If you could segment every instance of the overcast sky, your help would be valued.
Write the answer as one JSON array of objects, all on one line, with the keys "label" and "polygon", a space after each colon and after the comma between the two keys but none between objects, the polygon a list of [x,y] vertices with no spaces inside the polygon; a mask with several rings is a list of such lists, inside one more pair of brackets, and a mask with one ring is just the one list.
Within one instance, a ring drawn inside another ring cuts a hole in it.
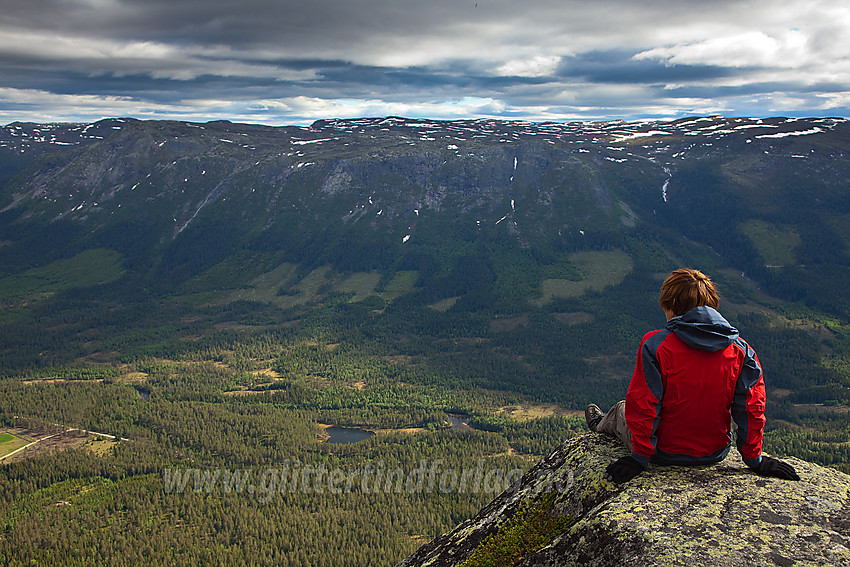
[{"label": "overcast sky", "polygon": [[318,118],[380,116],[450,119],[488,117],[542,121],[662,118],[714,114],[730,116],[850,116],[850,3],[846,0],[648,0],[117,0],[0,0],[0,125],[15,121],[89,122],[106,117],[203,121],[216,119],[269,124],[307,124]]}]

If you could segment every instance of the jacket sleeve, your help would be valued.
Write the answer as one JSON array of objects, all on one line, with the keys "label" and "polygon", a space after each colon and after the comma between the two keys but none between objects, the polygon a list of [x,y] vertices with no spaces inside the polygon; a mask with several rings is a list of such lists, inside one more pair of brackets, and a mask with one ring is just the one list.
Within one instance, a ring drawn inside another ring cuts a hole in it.
[{"label": "jacket sleeve", "polygon": [[658,347],[669,332],[663,330],[647,334],[641,343],[635,368],[626,397],[626,421],[631,434],[632,456],[644,466],[648,466],[651,457],[656,451],[657,440],[656,431],[660,417],[661,401],[664,389],[660,367],[656,355]]},{"label": "jacket sleeve", "polygon": [[744,357],[742,369],[737,380],[732,408],[732,416],[737,426],[737,436],[736,443],[744,461],[749,467],[754,468],[758,466],[761,460],[763,433],[766,420],[764,415],[766,402],[765,387],[762,368],[755,352],[746,342],[736,338],[735,345],[742,350]]}]

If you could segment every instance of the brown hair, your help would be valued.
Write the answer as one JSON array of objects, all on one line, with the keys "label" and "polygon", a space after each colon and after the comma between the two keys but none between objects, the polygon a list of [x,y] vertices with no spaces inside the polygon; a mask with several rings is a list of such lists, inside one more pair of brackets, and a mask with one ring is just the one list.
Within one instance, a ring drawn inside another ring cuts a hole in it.
[{"label": "brown hair", "polygon": [[707,306],[717,309],[719,302],[718,294],[714,285],[710,278],[698,270],[687,268],[681,268],[673,271],[665,280],[662,285],[659,301],[660,306],[666,311],[672,312],[674,316],[679,316],[698,306]]}]

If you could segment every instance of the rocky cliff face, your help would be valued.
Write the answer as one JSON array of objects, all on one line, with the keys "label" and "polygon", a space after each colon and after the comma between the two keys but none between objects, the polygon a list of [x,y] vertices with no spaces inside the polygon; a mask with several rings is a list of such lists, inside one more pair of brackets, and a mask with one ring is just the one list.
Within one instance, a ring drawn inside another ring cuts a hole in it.
[{"label": "rocky cliff face", "polygon": [[473,565],[563,566],[722,565],[850,565],[850,476],[794,458],[787,459],[802,477],[799,483],[761,477],[747,470],[734,449],[726,460],[712,467],[653,467],[629,483],[617,486],[602,479],[606,465],[626,452],[619,443],[603,435],[589,434],[566,441],[475,517],[429,543],[400,563],[398,567]]}]

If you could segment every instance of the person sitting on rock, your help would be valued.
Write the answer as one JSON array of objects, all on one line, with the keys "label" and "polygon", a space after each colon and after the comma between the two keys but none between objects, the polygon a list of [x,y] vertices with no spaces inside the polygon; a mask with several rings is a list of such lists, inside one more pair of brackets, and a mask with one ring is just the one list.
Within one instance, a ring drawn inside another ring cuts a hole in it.
[{"label": "person sitting on rock", "polygon": [[737,446],[746,464],[759,474],[790,480],[800,480],[792,465],[761,454],[765,416],[765,388],[762,368],[755,352],[717,310],[719,301],[714,284],[706,275],[695,269],[684,268],[673,271],[662,284],[659,303],[668,320],[665,328],[647,333],[642,339],[634,372],[624,401],[619,402],[605,414],[593,403],[584,410],[588,426],[592,431],[613,435],[623,442],[632,453],[612,463],[606,468],[606,478],[617,483],[627,482],[645,470],[650,462],[665,465],[699,465],[715,463],[725,459],[731,447],[731,420],[737,424]]}]

